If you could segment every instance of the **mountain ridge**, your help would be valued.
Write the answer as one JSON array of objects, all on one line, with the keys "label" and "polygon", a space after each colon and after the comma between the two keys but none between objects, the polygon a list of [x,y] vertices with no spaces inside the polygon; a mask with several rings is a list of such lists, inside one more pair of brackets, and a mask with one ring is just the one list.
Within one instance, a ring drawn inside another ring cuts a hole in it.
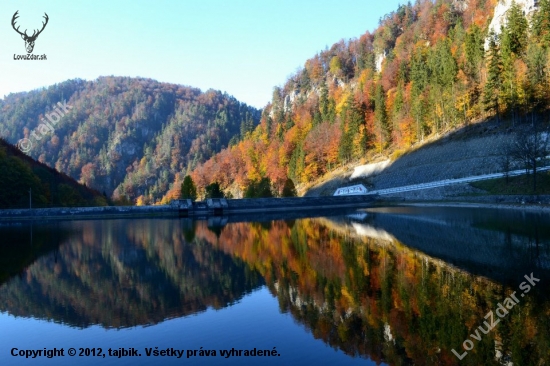
[{"label": "mountain ridge", "polygon": [[[176,173],[190,169],[224,147],[235,141],[258,123],[260,111],[241,102],[225,93],[210,89],[204,92],[197,88],[158,82],[150,79],[107,76],[91,81],[75,79],[30,92],[10,94],[0,101],[0,135],[12,143],[25,139],[32,141],[33,145],[29,152],[30,156],[67,174],[85,184],[105,192],[116,200],[125,197],[143,204],[154,203],[164,195]],[[58,102],[69,106],[52,128],[42,128],[54,113]],[[34,133],[38,130],[43,132],[39,140]]]}]

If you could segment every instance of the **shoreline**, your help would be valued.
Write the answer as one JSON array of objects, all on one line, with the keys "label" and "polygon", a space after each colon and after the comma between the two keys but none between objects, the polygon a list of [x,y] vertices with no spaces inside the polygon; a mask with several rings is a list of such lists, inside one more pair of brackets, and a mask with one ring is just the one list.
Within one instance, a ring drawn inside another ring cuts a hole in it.
[{"label": "shoreline", "polygon": [[206,218],[228,216],[266,215],[275,214],[283,216],[287,214],[291,216],[298,212],[328,212],[341,210],[356,209],[372,206],[376,201],[376,196],[358,196],[329,197],[307,198],[302,197],[288,198],[229,199],[208,199],[204,201],[174,200],[170,205],[154,206],[120,206],[61,208],[0,210],[0,221],[15,221],[57,219],[98,219],[150,217],[173,217]]},{"label": "shoreline", "polygon": [[504,209],[515,210],[520,210],[528,212],[550,213],[550,205],[525,203],[526,204],[510,203],[493,203],[475,202],[453,201],[419,201],[415,202],[394,202],[392,203],[388,202],[388,205],[393,206],[403,206],[426,207],[447,207],[470,208]]},{"label": "shoreline", "polygon": [[[539,213],[550,213],[550,204],[545,203],[539,204],[531,203],[435,200],[409,200],[405,201],[397,200],[378,200],[373,197],[358,199],[359,196],[347,196],[338,198],[330,197],[282,199],[278,198],[272,199],[226,200],[224,208],[213,202],[200,202],[192,203],[189,207],[176,205],[152,206],[131,206],[121,207],[111,206],[101,207],[36,209],[0,210],[0,221],[57,220],[105,219],[128,218],[161,217],[186,217],[200,219],[215,217],[260,215],[292,216],[299,212],[303,213],[298,216],[314,212],[328,214],[332,211],[337,211],[370,207],[444,207],[516,210]],[[203,208],[197,205],[205,204]]]}]

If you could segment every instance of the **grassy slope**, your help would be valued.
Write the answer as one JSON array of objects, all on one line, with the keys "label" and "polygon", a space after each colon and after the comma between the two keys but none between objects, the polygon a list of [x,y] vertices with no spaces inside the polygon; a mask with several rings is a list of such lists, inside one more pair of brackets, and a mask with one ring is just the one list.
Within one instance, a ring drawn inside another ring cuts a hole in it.
[{"label": "grassy slope", "polygon": [[537,174],[537,188],[536,192],[533,192],[533,178],[532,174],[528,175],[513,177],[509,177],[507,182],[505,178],[495,179],[477,182],[470,184],[476,188],[482,189],[493,195],[516,195],[527,194],[550,195],[550,172],[546,171],[547,172],[541,172]]}]

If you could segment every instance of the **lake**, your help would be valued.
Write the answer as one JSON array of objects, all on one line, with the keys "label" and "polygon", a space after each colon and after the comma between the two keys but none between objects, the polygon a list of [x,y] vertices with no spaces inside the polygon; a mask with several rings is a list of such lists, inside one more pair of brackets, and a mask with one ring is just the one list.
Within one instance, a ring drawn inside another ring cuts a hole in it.
[{"label": "lake", "polygon": [[409,207],[380,207],[332,216],[253,222],[254,218],[213,218],[203,221],[167,218],[0,223],[0,365],[149,365],[212,364],[360,365],[541,365],[550,362],[550,216],[519,211],[465,208]]}]

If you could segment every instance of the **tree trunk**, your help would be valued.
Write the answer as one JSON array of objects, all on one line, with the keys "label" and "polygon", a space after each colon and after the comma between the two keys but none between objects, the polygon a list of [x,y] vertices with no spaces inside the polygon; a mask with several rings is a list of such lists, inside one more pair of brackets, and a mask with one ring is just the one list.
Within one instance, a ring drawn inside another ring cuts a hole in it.
[{"label": "tree trunk", "polygon": [[536,175],[537,167],[536,156],[533,160],[533,194],[536,194]]}]

